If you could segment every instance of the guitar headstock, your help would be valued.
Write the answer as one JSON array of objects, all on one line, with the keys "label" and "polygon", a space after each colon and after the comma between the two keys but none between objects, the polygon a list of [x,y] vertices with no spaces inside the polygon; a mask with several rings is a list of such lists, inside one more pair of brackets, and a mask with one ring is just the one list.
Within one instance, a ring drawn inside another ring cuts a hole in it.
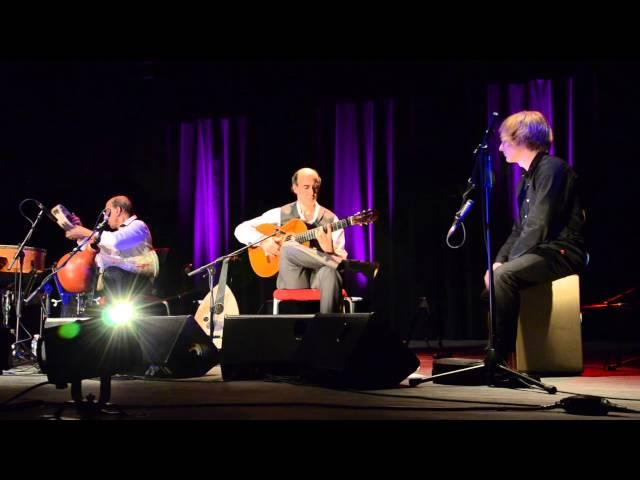
[{"label": "guitar headstock", "polygon": [[364,210],[353,215],[349,218],[352,225],[366,225],[372,223],[376,221],[379,215],[378,211],[374,209],[367,209],[369,210]]}]

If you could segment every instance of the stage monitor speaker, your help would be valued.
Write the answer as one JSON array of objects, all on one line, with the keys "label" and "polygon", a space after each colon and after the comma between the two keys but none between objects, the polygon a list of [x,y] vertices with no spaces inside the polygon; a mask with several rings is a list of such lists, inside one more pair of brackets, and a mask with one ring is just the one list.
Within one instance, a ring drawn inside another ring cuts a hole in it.
[{"label": "stage monitor speaker", "polygon": [[416,355],[391,331],[383,321],[372,313],[357,313],[353,314],[317,314],[309,324],[302,343],[298,359],[303,379],[315,383],[347,388],[374,389],[395,387],[419,368],[420,362]]},{"label": "stage monitor speaker", "polygon": [[10,329],[0,324],[0,375],[3,370],[9,370],[12,366],[12,354],[11,350],[12,340],[10,334]]},{"label": "stage monitor speaker", "polygon": [[229,315],[225,317],[221,355],[221,367],[223,380],[228,381],[235,380],[258,379],[271,375],[276,376],[299,376],[299,366],[297,362],[300,348],[310,321],[315,315]]},{"label": "stage monitor speaker", "polygon": [[68,317],[64,318],[47,319],[44,324],[43,337],[38,342],[37,354],[40,367],[47,375],[50,382],[61,388],[68,383],[90,378],[109,376],[118,373],[125,373],[140,361],[142,354],[135,332],[131,329],[109,326],[98,317]]},{"label": "stage monitor speaker", "polygon": [[219,363],[219,353],[206,334],[191,315],[181,316],[154,316],[135,318],[134,325],[142,352],[142,363],[137,365],[130,373],[164,377],[183,378],[203,376],[212,368]]}]

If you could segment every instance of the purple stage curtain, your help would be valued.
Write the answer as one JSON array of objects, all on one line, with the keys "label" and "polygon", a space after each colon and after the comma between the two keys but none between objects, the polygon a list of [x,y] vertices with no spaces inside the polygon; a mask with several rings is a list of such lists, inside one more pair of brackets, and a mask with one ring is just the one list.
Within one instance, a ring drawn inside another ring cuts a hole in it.
[{"label": "purple stage curtain", "polygon": [[193,265],[197,267],[210,262],[220,256],[229,252],[230,242],[234,226],[229,224],[230,200],[230,178],[238,172],[239,182],[239,190],[233,192],[234,200],[240,194],[240,214],[244,209],[244,173],[246,165],[246,135],[247,123],[245,119],[219,118],[221,119],[201,119],[181,123],[179,145],[178,202],[179,226],[186,233],[193,227]]},{"label": "purple stage curtain", "polygon": [[[351,103],[340,103],[335,106],[335,146],[333,185],[335,212],[341,219],[363,210],[374,208],[374,185],[385,185],[387,205],[379,209],[391,226],[393,208],[394,162],[393,128],[394,100],[387,100],[379,103],[370,101],[361,104]],[[349,258],[370,261],[375,260],[374,243],[374,235],[375,223],[366,228],[352,227],[346,233],[346,248],[349,254]]]}]

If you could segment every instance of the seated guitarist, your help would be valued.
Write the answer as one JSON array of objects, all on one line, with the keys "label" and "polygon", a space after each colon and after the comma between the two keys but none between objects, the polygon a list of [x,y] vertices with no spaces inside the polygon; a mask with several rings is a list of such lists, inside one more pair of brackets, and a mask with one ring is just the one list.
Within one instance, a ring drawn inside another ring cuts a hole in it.
[{"label": "seated guitarist", "polygon": [[[153,248],[151,235],[148,226],[133,213],[132,203],[127,196],[115,196],[107,201],[106,209],[111,210],[107,225],[114,231],[106,231],[102,233],[98,245],[100,252],[96,255],[95,262],[102,275],[102,282],[98,281],[98,291],[103,284],[107,295],[112,299],[122,299],[136,295],[150,293],[152,280],[158,275],[159,267],[158,257]],[[73,213],[70,219],[76,226],[66,232],[66,237],[72,240],[82,240],[91,234],[93,230],[83,227],[80,219]]]},{"label": "seated guitarist", "polygon": [[331,223],[337,220],[335,214],[318,203],[317,198],[321,182],[318,172],[310,168],[301,168],[293,174],[291,191],[297,195],[297,201],[278,208],[271,209],[260,216],[242,223],[236,227],[234,234],[241,243],[249,244],[257,241],[264,236],[255,227],[261,224],[272,224],[281,226],[293,219],[302,219],[309,229],[325,226],[326,230],[319,229],[316,234],[316,239],[311,242],[311,248],[294,241],[284,241],[280,238],[273,237],[264,241],[260,246],[266,255],[279,257],[279,269],[277,283],[278,289],[294,289],[317,288],[321,291],[320,313],[334,313],[339,311],[341,303],[342,277],[340,273],[340,264],[346,257],[344,230],[331,231]]}]

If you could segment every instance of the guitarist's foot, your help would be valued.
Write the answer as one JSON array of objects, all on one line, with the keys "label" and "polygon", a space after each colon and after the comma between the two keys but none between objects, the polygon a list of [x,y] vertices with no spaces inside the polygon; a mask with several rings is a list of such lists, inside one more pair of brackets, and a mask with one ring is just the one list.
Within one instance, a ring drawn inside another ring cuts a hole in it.
[{"label": "guitarist's foot", "polygon": [[338,267],[338,271],[342,272],[345,271],[350,271],[357,272],[365,274],[368,278],[375,279],[379,271],[380,267],[379,262],[371,262],[352,260],[343,260]]}]

